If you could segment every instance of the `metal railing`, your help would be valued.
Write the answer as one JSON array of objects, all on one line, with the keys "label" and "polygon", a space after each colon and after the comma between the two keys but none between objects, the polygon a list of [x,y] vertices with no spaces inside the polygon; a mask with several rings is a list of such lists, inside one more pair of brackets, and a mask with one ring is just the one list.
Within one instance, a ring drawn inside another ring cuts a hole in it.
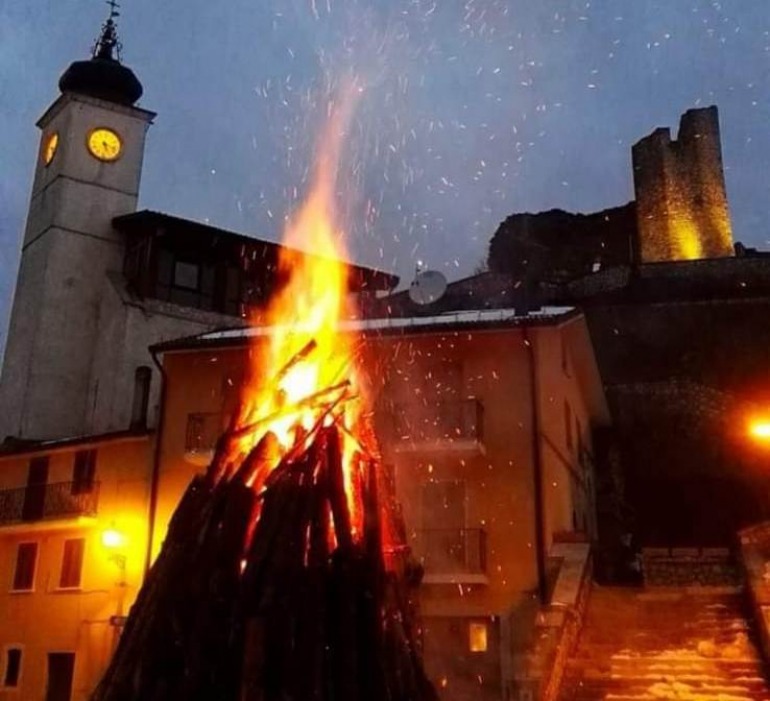
[{"label": "metal railing", "polygon": [[188,415],[187,421],[185,443],[185,452],[189,454],[204,454],[213,450],[222,431],[222,414],[218,412],[210,412],[206,413],[192,413]]},{"label": "metal railing", "polygon": [[417,443],[472,440],[483,441],[484,414],[483,406],[480,400],[474,398],[462,400],[441,402],[431,405],[408,404],[396,405],[392,410],[393,437],[396,441]]},{"label": "metal railing", "polygon": [[487,552],[486,531],[482,529],[425,529],[417,532],[417,545],[416,550],[420,555],[427,574],[453,575],[458,574],[487,574]]},{"label": "metal railing", "polygon": [[0,490],[0,525],[96,515],[98,506],[99,482],[84,483],[71,481],[33,485],[14,489]]}]

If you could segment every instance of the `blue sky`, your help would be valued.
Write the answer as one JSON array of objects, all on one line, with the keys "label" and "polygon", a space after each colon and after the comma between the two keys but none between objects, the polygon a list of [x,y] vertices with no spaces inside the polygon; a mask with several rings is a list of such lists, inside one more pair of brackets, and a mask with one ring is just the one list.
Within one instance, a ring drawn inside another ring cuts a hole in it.
[{"label": "blue sky", "polygon": [[[302,194],[312,156],[313,138],[324,113],[329,87],[355,72],[366,88],[350,137],[339,195],[347,216],[351,257],[410,277],[418,259],[454,278],[469,273],[485,255],[488,240],[507,214],[558,207],[583,212],[624,203],[633,197],[630,145],[657,126],[676,126],[680,113],[693,106],[720,106],[724,156],[736,240],[766,248],[770,152],[770,8],[768,0],[579,0],[346,0],[232,0],[226,4],[199,0],[125,0],[119,22],[124,62],[133,68],[146,88],[140,105],[159,113],[149,136],[139,205],[278,240],[284,216]],[[34,123],[57,94],[57,78],[71,61],[86,57],[108,8],[99,0],[0,0],[0,321],[7,317],[39,137]]]}]

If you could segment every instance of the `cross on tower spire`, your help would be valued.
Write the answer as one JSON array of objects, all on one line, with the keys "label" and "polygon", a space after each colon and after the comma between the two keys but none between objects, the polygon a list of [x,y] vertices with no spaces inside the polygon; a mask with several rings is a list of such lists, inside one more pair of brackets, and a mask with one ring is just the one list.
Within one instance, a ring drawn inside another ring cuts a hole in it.
[{"label": "cross on tower spire", "polygon": [[102,27],[101,33],[95,44],[92,54],[93,58],[119,61],[120,63],[122,46],[118,39],[117,31],[116,18],[120,16],[119,10],[119,4],[117,0],[105,0],[110,9],[109,15]]}]

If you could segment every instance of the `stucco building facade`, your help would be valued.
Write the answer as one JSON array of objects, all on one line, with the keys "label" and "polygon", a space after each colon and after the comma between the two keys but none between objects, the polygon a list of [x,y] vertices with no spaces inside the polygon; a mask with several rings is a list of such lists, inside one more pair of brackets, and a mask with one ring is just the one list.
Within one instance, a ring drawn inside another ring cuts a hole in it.
[{"label": "stucco building facade", "polygon": [[[563,539],[589,541],[595,536],[592,431],[610,421],[584,317],[567,308],[517,316],[512,310],[478,311],[432,317],[361,321],[347,326],[365,340],[362,355],[383,456],[383,482],[402,509],[410,548],[426,569],[420,593],[427,670],[446,699],[516,698],[539,605],[547,600],[558,564],[552,557],[554,545]],[[235,405],[251,339],[259,345],[270,329],[256,329],[251,332],[216,332],[159,346],[168,384],[157,466],[158,511],[153,546],[156,553],[162,543],[164,528],[192,475],[209,461],[214,443]]]},{"label": "stucco building facade", "polygon": [[125,432],[106,437],[40,444],[0,455],[0,665],[0,699],[87,699],[95,687],[115,647],[124,618],[141,585],[146,561],[148,512],[152,442],[150,434]]}]

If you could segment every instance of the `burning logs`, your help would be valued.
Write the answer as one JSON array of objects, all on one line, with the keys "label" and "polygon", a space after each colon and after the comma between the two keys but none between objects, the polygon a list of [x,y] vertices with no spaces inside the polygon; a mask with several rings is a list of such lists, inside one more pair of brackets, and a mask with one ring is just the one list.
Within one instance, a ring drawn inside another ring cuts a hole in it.
[{"label": "burning logs", "polygon": [[343,464],[341,436],[336,426],[319,424],[297,444],[303,449],[288,451],[263,480],[264,487],[256,491],[254,482],[266,462],[272,463],[277,450],[275,436],[267,432],[239,466],[227,464],[227,439],[221,440],[208,472],[192,481],[172,518],[164,545],[134,604],[113,659],[91,701],[285,701],[429,701],[437,697],[421,666],[405,577],[384,567],[376,463],[356,454],[364,532],[354,534]]}]

